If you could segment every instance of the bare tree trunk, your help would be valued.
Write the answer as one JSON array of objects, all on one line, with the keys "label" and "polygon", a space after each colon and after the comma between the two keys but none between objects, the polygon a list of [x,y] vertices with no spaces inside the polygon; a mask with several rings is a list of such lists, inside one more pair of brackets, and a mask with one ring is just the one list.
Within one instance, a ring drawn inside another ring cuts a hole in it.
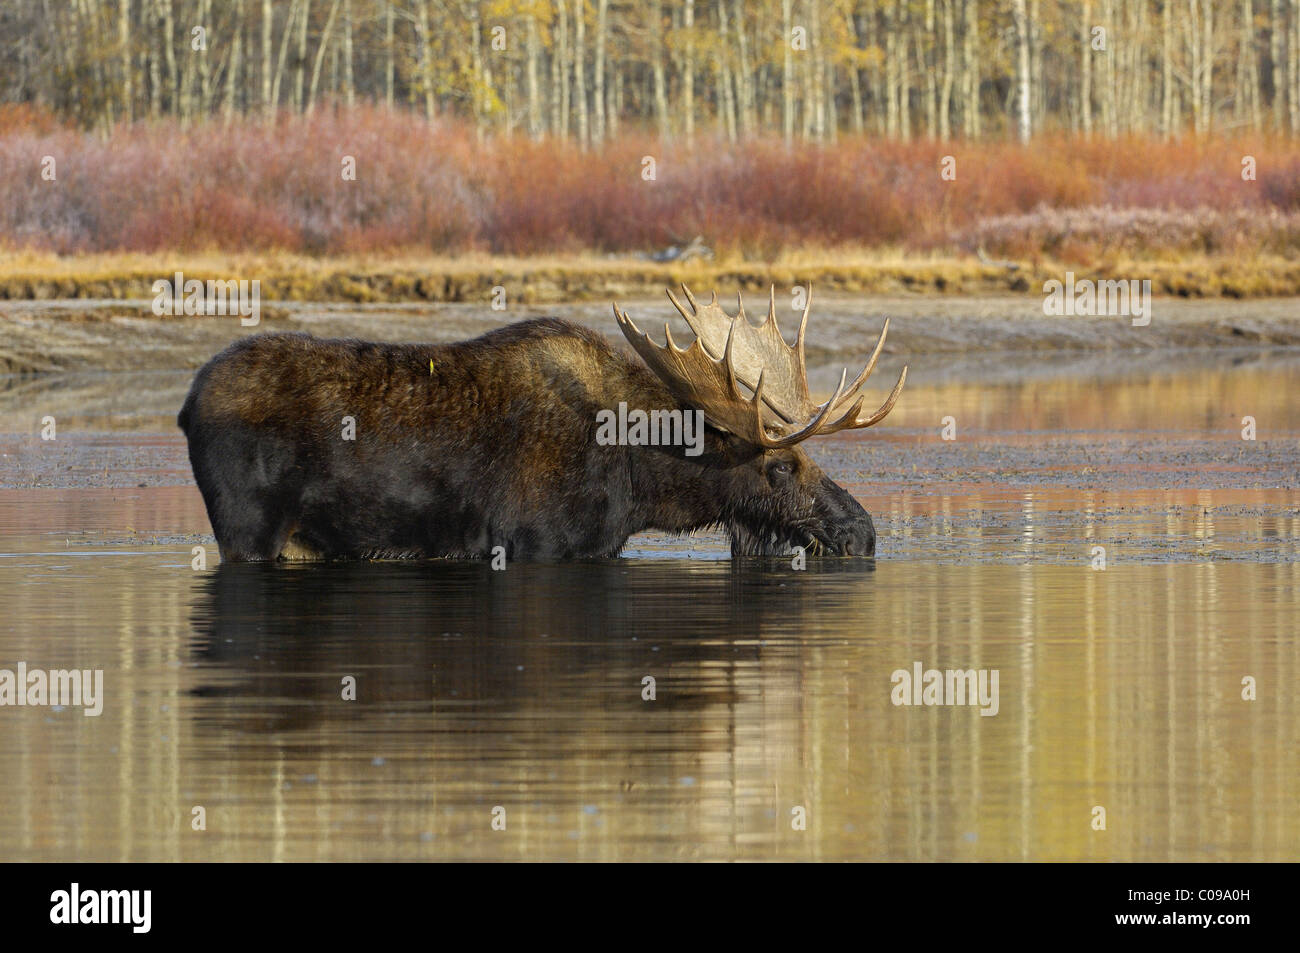
[{"label": "bare tree trunk", "polygon": [[[850,65],[849,71],[851,100],[853,113],[852,120],[854,133],[860,134],[864,132],[864,119],[863,115],[864,105],[860,72],[856,59]],[[852,10],[846,14],[850,33],[854,36],[854,46],[855,52],[863,48],[864,39],[859,30],[859,18]]]},{"label": "bare tree trunk", "polygon": [[608,8],[608,0],[597,0],[597,29],[593,84],[594,136],[595,141],[600,142],[606,138],[606,99],[605,80],[606,58],[606,39]]},{"label": "bare tree trunk", "polygon": [[1137,130],[1145,134],[1150,131],[1150,94],[1151,72],[1147,65],[1152,61],[1145,48],[1150,39],[1149,16],[1149,6],[1145,3],[1140,2],[1134,4],[1135,23],[1134,32],[1136,39],[1128,72],[1132,78],[1132,89],[1133,114]]},{"label": "bare tree trunk", "polygon": [[1021,142],[1028,143],[1031,137],[1030,84],[1030,29],[1026,7],[1026,0],[1013,0],[1013,12],[1015,21],[1017,58],[1016,76],[1018,112],[1018,134]]},{"label": "bare tree trunk", "polygon": [[1284,0],[1272,0],[1271,4],[1269,26],[1269,52],[1273,121],[1274,129],[1280,132],[1285,126],[1285,108],[1287,93],[1283,56],[1286,28],[1286,19],[1283,10]]},{"label": "bare tree trunk", "polygon": [[1133,130],[1136,123],[1134,96],[1134,73],[1139,69],[1136,57],[1140,52],[1141,41],[1133,14],[1135,3],[1131,0],[1116,0],[1117,5],[1115,33],[1124,39],[1109,53],[1115,65],[1116,99],[1114,135]]},{"label": "bare tree trunk", "polygon": [[568,136],[570,113],[570,73],[569,69],[570,59],[568,33],[568,14],[565,0],[559,0],[556,6],[559,17],[559,35],[557,44],[559,60],[560,99],[559,134]]},{"label": "bare tree trunk", "polygon": [[[161,69],[159,55],[157,49],[151,46],[149,54],[150,100],[150,116],[156,118],[161,114],[162,90]],[[157,33],[161,35],[161,30],[158,29],[160,20],[160,8],[158,0],[150,0],[152,15],[152,20],[148,25]],[[170,47],[170,37],[164,37],[164,44]]]},{"label": "bare tree trunk", "polygon": [[560,89],[561,85],[562,60],[559,54],[559,45],[556,30],[551,30],[552,42],[550,53],[548,58],[549,68],[549,106],[550,112],[549,127],[551,132],[558,134],[561,129],[561,120],[562,106]]},{"label": "bare tree trunk", "polygon": [[1080,122],[1084,134],[1090,136],[1092,132],[1092,25],[1092,0],[1086,0],[1083,4],[1083,12],[1081,38],[1081,78],[1080,101]]},{"label": "bare tree trunk", "polygon": [[482,27],[479,8],[474,7],[471,19],[471,43],[472,89],[471,102],[472,116],[477,137],[482,140],[486,131],[485,119],[487,90],[492,86],[490,71],[485,65],[482,54]]},{"label": "bare tree trunk", "polygon": [[1189,55],[1189,70],[1188,81],[1192,112],[1193,130],[1198,136],[1202,129],[1200,79],[1202,74],[1199,21],[1199,0],[1187,0],[1189,19],[1184,21],[1184,39]]},{"label": "bare tree trunk", "polygon": [[980,95],[981,87],[978,41],[978,0],[965,0],[964,62],[967,81],[964,117],[964,131],[970,138],[979,138],[981,133]]},{"label": "bare tree trunk", "polygon": [[1102,125],[1106,136],[1114,138],[1118,128],[1115,57],[1115,45],[1119,40],[1115,26],[1115,0],[1104,0],[1103,9],[1104,26],[1107,32],[1107,47],[1101,62],[1103,70],[1101,96]]},{"label": "bare tree trunk", "polygon": [[619,133],[619,119],[622,112],[624,101],[624,73],[615,69],[612,83],[607,82],[608,96],[609,101],[607,107],[607,135],[611,138],[616,138]]},{"label": "bare tree trunk", "polygon": [[314,112],[321,69],[325,53],[329,45],[340,4],[340,0],[333,0],[319,44],[312,72],[309,95],[305,112],[310,113]]},{"label": "bare tree trunk", "polygon": [[940,88],[939,119],[939,137],[945,141],[951,139],[950,107],[954,82],[956,57],[953,15],[953,5],[957,0],[943,0],[944,65],[942,82]]},{"label": "bare tree trunk", "polygon": [[810,24],[808,28],[808,49],[803,51],[797,62],[797,74],[800,91],[798,102],[800,123],[800,135],[805,141],[813,138],[817,117],[814,85],[815,71],[814,62],[816,54],[816,37]]},{"label": "bare tree trunk", "polygon": [[899,136],[900,93],[899,88],[899,26],[897,16],[899,5],[898,0],[889,0],[890,7],[887,11],[884,28],[885,36],[885,79],[886,113],[885,124],[887,137],[893,139]]},{"label": "bare tree trunk", "polygon": [[1209,131],[1211,123],[1209,112],[1212,107],[1213,56],[1212,47],[1212,11],[1209,0],[1187,0],[1189,16],[1186,22],[1186,38],[1191,60],[1190,65],[1190,95],[1192,103],[1193,129],[1198,136],[1203,135]]},{"label": "bare tree trunk", "polygon": [[385,105],[391,111],[394,105],[395,85],[395,53],[394,6],[391,0],[385,0]]},{"label": "bare tree trunk", "polygon": [[910,45],[907,40],[911,21],[909,6],[900,0],[896,8],[899,13],[901,36],[898,46],[900,74],[899,133],[903,140],[910,140],[912,135],[911,118],[911,73],[908,50]]},{"label": "bare tree trunk", "polygon": [[418,48],[418,60],[425,104],[425,112],[426,120],[431,122],[436,117],[436,95],[432,57],[430,24],[428,6],[428,0],[416,0],[416,33]]},{"label": "bare tree trunk", "polygon": [[542,135],[542,117],[538,74],[539,40],[535,15],[531,13],[527,16],[526,41],[526,72],[528,111],[528,127],[530,136],[536,139]]},{"label": "bare tree trunk", "polygon": [[826,135],[832,143],[837,138],[839,122],[837,109],[836,86],[836,74],[834,58],[823,53],[821,58],[823,67],[821,74],[824,85],[824,91],[822,95],[822,101],[825,118],[825,127]]},{"label": "bare tree trunk", "polygon": [[168,68],[168,87],[171,92],[170,103],[173,114],[178,114],[180,109],[180,82],[177,63],[175,56],[175,39],[172,0],[160,0],[162,5],[164,24],[163,24],[165,60]]},{"label": "bare tree trunk", "polygon": [[1166,0],[1162,8],[1162,127],[1165,137],[1172,137],[1175,131],[1173,53],[1172,0]]},{"label": "bare tree trunk", "polygon": [[[177,63],[178,74],[177,83],[177,109],[183,126],[187,126],[193,115],[193,87],[192,76],[195,57],[191,48],[192,35],[184,31],[182,22],[182,47],[181,56]],[[181,14],[185,15],[182,7]]]},{"label": "bare tree trunk", "polygon": [[1290,122],[1290,130],[1293,134],[1300,133],[1300,63],[1296,62],[1300,59],[1300,4],[1295,0],[1291,0],[1291,27],[1287,49],[1287,75],[1289,82],[1289,94],[1288,98]]},{"label": "bare tree trunk", "polygon": [[296,22],[296,17],[300,11],[300,5],[299,0],[292,1],[282,34],[272,92],[272,102],[277,108],[280,101],[280,90],[286,62],[288,45]]},{"label": "bare tree trunk", "polygon": [[694,11],[694,0],[685,0],[683,12],[683,25],[686,36],[683,69],[683,106],[684,132],[688,139],[693,138],[695,127],[695,106],[694,102],[695,70]]},{"label": "bare tree trunk", "polygon": [[936,20],[935,0],[925,0],[923,30],[915,32],[917,63],[925,82],[924,109],[927,135],[933,138],[937,136],[938,82],[934,52],[934,43]]},{"label": "bare tree trunk", "polygon": [[272,96],[272,65],[273,11],[271,0],[262,0],[261,68],[262,104],[265,113],[270,114],[274,107]]},{"label": "bare tree trunk", "polygon": [[[187,33],[184,37],[185,48],[183,58],[180,63],[181,79],[181,106],[182,124],[187,125],[197,114],[196,97],[196,76],[198,64],[205,62],[201,58],[203,54],[193,49],[193,33]],[[192,15],[189,19],[193,22],[202,19],[203,0],[196,0]]]},{"label": "bare tree trunk", "polygon": [[726,0],[717,0],[717,6],[719,22],[718,26],[720,55],[718,111],[729,142],[735,142],[737,138],[737,122],[735,108],[736,103],[732,91],[730,60],[728,49],[728,30]]},{"label": "bare tree trunk", "polygon": [[1203,76],[1201,89],[1202,99],[1202,114],[1204,118],[1203,133],[1209,133],[1213,124],[1213,83],[1214,61],[1213,22],[1213,0],[1202,0],[1202,38]]},{"label": "bare tree trunk", "polygon": [[295,111],[301,112],[305,103],[305,95],[307,60],[307,42],[311,0],[303,0],[299,23],[297,54],[295,65],[294,105]]},{"label": "bare tree trunk", "polygon": [[650,8],[652,39],[654,57],[652,70],[653,74],[654,98],[658,132],[661,139],[667,139],[670,133],[669,114],[666,85],[665,54],[663,38],[663,18],[660,0],[652,0]]},{"label": "bare tree trunk", "polygon": [[1237,57],[1234,96],[1234,117],[1239,125],[1248,123],[1254,128],[1257,110],[1254,98],[1256,91],[1254,60],[1254,34],[1252,0],[1241,0],[1239,7],[1240,13],[1240,30]]},{"label": "bare tree trunk", "polygon": [[235,109],[235,102],[239,89],[239,75],[241,58],[243,25],[244,21],[244,0],[236,0],[236,23],[228,68],[226,75],[226,87],[224,97],[224,113],[227,124],[233,119]]},{"label": "bare tree trunk", "polygon": [[783,51],[782,82],[783,106],[783,134],[787,145],[792,142],[794,129],[794,117],[792,43],[792,0],[782,0],[783,33],[782,38]]},{"label": "bare tree trunk", "polygon": [[1031,108],[1031,122],[1032,128],[1041,130],[1045,124],[1045,97],[1044,93],[1045,83],[1043,72],[1043,52],[1041,6],[1040,0],[1030,0],[1029,13],[1030,42]]},{"label": "bare tree trunk", "polygon": [[345,16],[344,23],[344,42],[343,46],[344,64],[344,97],[348,108],[355,106],[355,80],[353,68],[354,51],[353,46],[353,19],[352,0],[345,0],[344,7]]},{"label": "bare tree trunk", "polygon": [[585,72],[585,0],[574,0],[574,16],[575,26],[574,35],[573,70],[574,84],[573,88],[574,106],[578,139],[583,146],[590,144],[589,125],[589,110]]},{"label": "bare tree trunk", "polygon": [[826,128],[825,109],[823,96],[824,70],[822,63],[822,54],[823,44],[820,29],[819,2],[812,0],[809,26],[810,50],[803,56],[806,66],[805,75],[807,79],[805,86],[806,93],[805,112],[807,118],[805,124],[805,137],[811,132],[811,137],[819,142],[825,140]]},{"label": "bare tree trunk", "polygon": [[[198,111],[201,116],[206,116],[209,108],[209,80],[211,73],[211,65],[207,49],[195,52],[191,49],[191,55],[198,57]],[[199,7],[198,22],[207,29],[211,29],[210,0],[199,0]]]},{"label": "bare tree trunk", "polygon": [[752,70],[749,58],[748,46],[744,13],[741,0],[733,0],[733,17],[736,27],[739,62],[739,79],[737,91],[739,117],[741,134],[747,136],[752,135],[758,122],[754,112],[755,105]]},{"label": "bare tree trunk", "polygon": [[131,0],[119,0],[119,44],[121,48],[121,109],[123,117],[128,121],[134,119],[133,70],[131,50],[130,18]]},{"label": "bare tree trunk", "polygon": [[336,42],[331,45],[329,49],[330,70],[327,88],[334,96],[337,101],[340,85],[340,44]]}]

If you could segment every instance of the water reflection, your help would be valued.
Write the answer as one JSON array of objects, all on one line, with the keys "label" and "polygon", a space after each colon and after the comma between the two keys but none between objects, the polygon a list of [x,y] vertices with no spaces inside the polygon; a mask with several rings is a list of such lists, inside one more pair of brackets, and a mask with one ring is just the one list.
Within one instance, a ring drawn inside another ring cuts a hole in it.
[{"label": "water reflection", "polygon": [[[550,706],[559,695],[642,713],[642,678],[661,672],[654,712],[670,712],[738,701],[734,679],[713,677],[740,662],[755,663],[760,644],[802,637],[821,626],[842,629],[854,612],[852,592],[869,582],[874,560],[810,560],[806,571],[792,572],[787,561],[751,559],[734,562],[604,561],[517,565],[495,572],[484,561],[306,566],[224,565],[204,580],[193,614],[195,654],[213,674],[258,672],[253,679],[199,688],[204,697],[257,698],[251,723],[239,720],[249,712],[238,704],[226,709],[234,727],[267,730],[307,727],[356,716],[336,691],[343,674],[358,678],[357,708],[394,706],[433,713],[483,709],[501,713]],[[259,703],[274,699],[274,719]],[[664,672],[687,672],[687,678],[669,678]],[[321,678],[303,679],[302,672],[321,673]]]},{"label": "water reflection", "polygon": [[[30,708],[0,710],[0,855],[5,859],[865,858],[884,859],[1291,859],[1300,840],[1298,683],[1300,656],[1294,625],[1300,563],[1119,564],[1102,573],[1071,565],[951,565],[898,561],[789,565],[660,559],[491,569],[454,563],[226,568],[194,574],[182,553],[159,546],[110,557],[48,553],[0,561],[9,625],[0,636],[0,664],[103,667],[108,700],[101,718]],[[891,673],[919,661],[927,667],[999,669],[1000,713],[987,718],[975,708],[902,708],[890,704]],[[1107,808],[1108,831],[1091,830],[1092,808]],[[1258,700],[1240,698],[1244,675],[1258,679]],[[206,809],[207,830],[192,830],[193,807]],[[356,701],[343,700],[344,677],[356,678]],[[494,807],[505,809],[506,830],[491,829]],[[646,676],[655,678],[655,700],[643,700]],[[792,827],[796,807],[806,811],[806,830]]]},{"label": "water reflection", "polygon": [[[227,566],[204,581],[192,615],[199,696],[205,699],[194,742],[241,763],[265,754],[270,733],[285,776],[331,791],[316,808],[344,820],[352,789],[384,792],[381,816],[411,824],[400,850],[457,856],[594,856],[629,851],[634,855],[733,852],[741,828],[752,846],[774,842],[786,810],[774,784],[802,729],[792,722],[804,696],[800,658],[852,628],[874,568],[871,560],[814,561],[800,574],[775,560],[726,563],[647,561],[515,566],[498,573],[478,563],[304,567]],[[509,835],[490,829],[492,807],[505,808]],[[343,701],[343,678],[356,677],[356,702]],[[822,838],[806,838],[786,847],[816,851]],[[357,848],[348,834],[332,850]],[[285,851],[305,847],[289,834]]]},{"label": "water reflection", "polygon": [[[283,828],[278,855],[643,857],[958,858],[1259,857],[1295,844],[1297,816],[1286,792],[1297,768],[1293,689],[1255,710],[1237,696],[1241,672],[1296,669],[1287,609],[1267,603],[1271,585],[1298,577],[1292,565],[1267,582],[1250,575],[1221,580],[1214,566],[1110,575],[1064,569],[973,567],[948,579],[926,567],[873,567],[870,562],[814,564],[802,574],[781,565],[636,562],[622,565],[530,566],[497,573],[478,565],[333,567],[283,570],[236,567],[205,580],[192,615],[201,705],[193,744],[257,775]],[[1003,711],[987,720],[971,709],[900,709],[888,703],[889,675],[915,661],[933,665],[1000,669]],[[1219,618],[1230,604],[1248,638],[1221,630]],[[1110,832],[1093,832],[1090,811],[1099,803],[1109,811]],[[504,807],[511,836],[490,829],[491,809]],[[341,679],[357,677],[357,702],[341,700]],[[797,807],[813,821],[806,832],[791,827]],[[645,676],[655,677],[655,701],[643,700]]]}]

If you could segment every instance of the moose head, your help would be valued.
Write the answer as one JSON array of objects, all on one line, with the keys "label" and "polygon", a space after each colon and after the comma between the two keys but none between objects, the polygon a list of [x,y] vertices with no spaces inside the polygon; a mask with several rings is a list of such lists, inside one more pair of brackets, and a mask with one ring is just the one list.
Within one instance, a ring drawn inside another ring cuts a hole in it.
[{"label": "moose head", "polygon": [[805,358],[805,336],[811,304],[810,291],[793,346],[786,342],[777,326],[774,287],[770,295],[768,317],[757,327],[748,320],[741,295],[737,294],[738,313],[729,316],[718,303],[716,293],[702,306],[683,283],[689,310],[669,291],[667,295],[696,337],[687,348],[678,347],[666,322],[664,346],[658,345],[614,304],[615,320],[634,349],[677,400],[702,412],[711,429],[710,452],[699,462],[699,482],[717,487],[718,520],[730,532],[733,555],[782,555],[799,545],[814,553],[869,556],[875,552],[875,530],[870,515],[848,492],[828,478],[799,445],[811,437],[873,426],[888,416],[900,396],[906,377],[906,366],[883,404],[872,413],[862,414],[865,396],[859,393],[881,355],[888,330],[888,319],[863,370],[848,384],[846,368],[833,395],[820,405],[810,397]]}]

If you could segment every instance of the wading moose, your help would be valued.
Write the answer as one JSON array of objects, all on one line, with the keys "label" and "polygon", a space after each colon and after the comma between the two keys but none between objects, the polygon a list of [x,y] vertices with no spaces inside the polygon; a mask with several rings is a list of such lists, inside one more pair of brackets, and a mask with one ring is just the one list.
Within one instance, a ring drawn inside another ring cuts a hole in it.
[{"label": "wading moose", "polygon": [[[696,336],[690,347],[679,348],[665,324],[666,345],[657,344],[614,305],[615,319],[641,362],[586,328],[550,318],[520,322],[453,345],[397,344],[318,339],[301,333],[260,334],[239,340],[199,369],[178,420],[223,559],[489,557],[498,546],[513,560],[616,556],[632,534],[651,528],[678,534],[716,525],[730,532],[732,555],[784,555],[799,545],[814,553],[867,556],[875,550],[875,530],[867,511],[822,472],[798,446],[810,436],[875,425],[889,413],[902,391],[907,368],[879,410],[863,416],[861,388],[882,353],[888,321],[864,370],[821,405],[809,396],[804,355],[807,307],[792,347],[776,326],[774,292],[766,321],[755,327],[743,311],[731,317],[714,300],[702,306],[683,285],[690,311],[668,294]],[[635,418],[642,431],[691,418],[704,421],[695,447],[680,439],[608,439],[616,407],[621,419]]]}]

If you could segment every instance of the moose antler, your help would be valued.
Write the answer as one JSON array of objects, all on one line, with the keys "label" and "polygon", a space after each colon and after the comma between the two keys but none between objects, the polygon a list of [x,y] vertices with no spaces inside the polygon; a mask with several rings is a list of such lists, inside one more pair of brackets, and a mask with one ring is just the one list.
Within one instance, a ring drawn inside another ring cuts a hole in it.
[{"label": "moose antler", "polygon": [[[777,327],[773,286],[767,319],[758,327],[750,324],[738,293],[739,314],[729,317],[717,303],[716,292],[709,304],[701,306],[683,283],[682,289],[692,309],[689,314],[669,290],[668,296],[697,337],[687,349],[677,347],[665,322],[666,348],[656,344],[614,305],[615,320],[629,341],[649,366],[680,400],[702,410],[711,422],[754,444],[771,449],[791,446],[816,435],[871,426],[883,419],[895,405],[906,379],[907,367],[883,405],[867,418],[858,416],[866,396],[857,393],[871,373],[883,348],[888,328],[887,319],[867,366],[846,389],[846,369],[833,396],[823,404],[813,402],[808,388],[804,344],[811,294],[803,313],[795,344],[788,346]],[[745,397],[737,383],[749,388],[753,397]]]}]

